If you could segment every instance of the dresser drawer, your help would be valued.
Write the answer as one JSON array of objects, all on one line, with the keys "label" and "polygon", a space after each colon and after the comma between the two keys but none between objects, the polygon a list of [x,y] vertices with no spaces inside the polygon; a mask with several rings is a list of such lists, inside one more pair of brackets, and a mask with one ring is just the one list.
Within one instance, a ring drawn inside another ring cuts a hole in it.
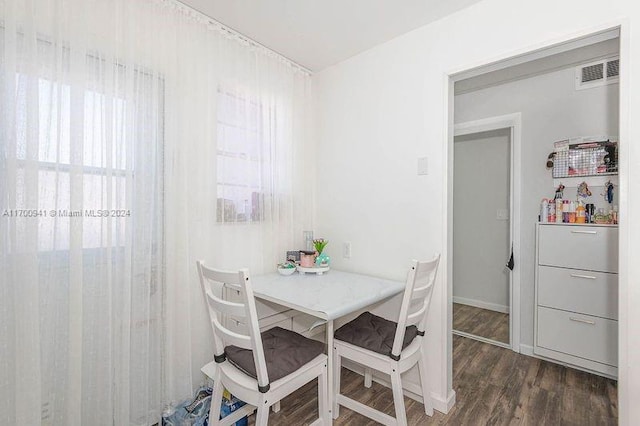
[{"label": "dresser drawer", "polygon": [[539,225],[538,261],[540,265],[555,266],[605,272],[618,272],[618,227],[571,225]]},{"label": "dresser drawer", "polygon": [[538,267],[538,305],[611,319],[617,319],[618,307],[618,274],[542,266]]},{"label": "dresser drawer", "polygon": [[542,307],[537,307],[537,345],[544,348],[613,366],[617,366],[617,353],[618,349],[617,338],[617,321]]}]

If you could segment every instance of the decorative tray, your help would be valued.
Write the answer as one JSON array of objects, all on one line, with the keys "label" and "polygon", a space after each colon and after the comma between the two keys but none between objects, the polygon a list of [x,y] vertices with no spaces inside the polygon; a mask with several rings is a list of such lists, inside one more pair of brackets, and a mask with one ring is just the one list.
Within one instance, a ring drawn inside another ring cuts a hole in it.
[{"label": "decorative tray", "polygon": [[322,275],[323,273],[328,271],[330,270],[330,266],[314,267],[303,267],[299,265],[296,268],[299,273],[303,275],[306,273],[314,273],[318,275]]}]

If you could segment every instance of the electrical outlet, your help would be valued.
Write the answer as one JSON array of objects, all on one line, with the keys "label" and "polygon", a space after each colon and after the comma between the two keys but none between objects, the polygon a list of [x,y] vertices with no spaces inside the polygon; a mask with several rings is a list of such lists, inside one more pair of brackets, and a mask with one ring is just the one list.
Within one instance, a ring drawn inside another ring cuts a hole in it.
[{"label": "electrical outlet", "polygon": [[349,242],[344,242],[343,245],[343,257],[346,258],[351,258],[351,243]]},{"label": "electrical outlet", "polygon": [[419,157],[417,163],[417,174],[420,175],[428,175],[428,157]]}]

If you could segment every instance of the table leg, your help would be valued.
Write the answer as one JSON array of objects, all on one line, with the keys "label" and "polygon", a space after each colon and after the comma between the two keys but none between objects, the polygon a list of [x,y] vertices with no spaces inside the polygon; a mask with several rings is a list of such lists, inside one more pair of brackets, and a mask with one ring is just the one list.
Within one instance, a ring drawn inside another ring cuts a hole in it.
[{"label": "table leg", "polygon": [[327,336],[326,340],[327,344],[327,356],[328,360],[327,369],[328,372],[327,377],[328,387],[327,385],[328,398],[329,420],[332,424],[333,418],[333,401],[334,397],[333,390],[333,341],[334,337],[333,324],[333,320],[328,320],[326,324],[326,328]]}]

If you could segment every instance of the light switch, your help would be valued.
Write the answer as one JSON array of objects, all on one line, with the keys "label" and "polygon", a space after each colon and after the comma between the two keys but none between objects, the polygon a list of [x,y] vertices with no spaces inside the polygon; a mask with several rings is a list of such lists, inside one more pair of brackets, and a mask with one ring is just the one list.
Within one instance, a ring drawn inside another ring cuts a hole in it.
[{"label": "light switch", "polygon": [[417,174],[420,175],[428,175],[428,157],[419,157],[417,163]]}]

